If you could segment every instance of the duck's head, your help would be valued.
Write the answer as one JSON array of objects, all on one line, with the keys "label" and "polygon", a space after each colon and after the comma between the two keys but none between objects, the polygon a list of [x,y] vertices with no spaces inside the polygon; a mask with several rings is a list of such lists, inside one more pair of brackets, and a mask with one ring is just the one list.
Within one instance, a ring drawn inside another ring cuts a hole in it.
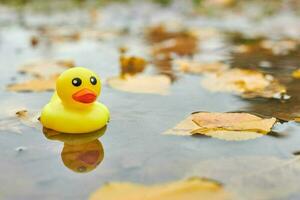
[{"label": "duck's head", "polygon": [[93,72],[85,68],[80,67],[76,67],[67,70],[62,73],[59,77],[56,83],[56,90],[58,95],[64,104],[77,107],[79,106],[90,105],[95,102],[100,93],[101,89],[101,85],[100,78]]}]

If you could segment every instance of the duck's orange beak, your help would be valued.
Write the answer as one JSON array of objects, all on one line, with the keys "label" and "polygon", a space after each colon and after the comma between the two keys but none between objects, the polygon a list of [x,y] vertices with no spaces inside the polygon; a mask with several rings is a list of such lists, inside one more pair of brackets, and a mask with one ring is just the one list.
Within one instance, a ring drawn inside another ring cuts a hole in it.
[{"label": "duck's orange beak", "polygon": [[72,98],[76,101],[83,103],[91,103],[95,101],[97,97],[97,95],[92,91],[85,88],[81,90],[80,90],[72,95]]}]

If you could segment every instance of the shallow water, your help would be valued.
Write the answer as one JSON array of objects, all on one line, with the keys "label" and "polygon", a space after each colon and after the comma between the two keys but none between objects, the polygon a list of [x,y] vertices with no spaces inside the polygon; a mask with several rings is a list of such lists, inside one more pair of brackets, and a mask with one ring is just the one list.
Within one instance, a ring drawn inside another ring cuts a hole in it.
[{"label": "shallow water", "polygon": [[[109,181],[125,181],[152,184],[170,181],[196,175],[214,179],[224,184],[225,188],[235,195],[237,199],[255,199],[259,196],[263,199],[300,199],[300,187],[298,183],[300,176],[300,161],[292,154],[300,149],[299,124],[292,122],[276,125],[275,131],[284,137],[264,136],[258,139],[240,142],[230,142],[204,137],[186,137],[161,135],[161,133],[174,126],[191,113],[197,111],[215,111],[220,112],[244,110],[283,118],[291,112],[298,111],[299,81],[293,81],[289,78],[290,68],[286,74],[276,67],[268,70],[269,73],[280,75],[279,80],[286,80],[291,97],[291,103],[283,103],[277,100],[246,100],[228,93],[211,93],[200,86],[201,77],[180,74],[171,87],[170,95],[165,96],[127,93],[114,90],[104,84],[100,99],[111,111],[111,120],[104,135],[98,139],[103,147],[104,157],[101,163],[88,173],[77,173],[64,166],[61,156],[64,142],[49,140],[44,136],[41,126],[37,129],[22,125],[22,132],[18,134],[10,131],[0,131],[0,156],[2,160],[0,166],[0,199],[18,200],[35,199],[87,199],[92,192]],[[119,47],[123,45],[129,46],[131,54],[148,58],[148,47],[141,30],[145,22],[153,24],[163,21],[185,21],[188,17],[187,24],[197,26],[196,22],[203,22],[205,27],[221,26],[217,22],[199,17],[198,21],[181,11],[180,5],[169,9],[143,4],[139,6],[133,5],[111,6],[104,9],[103,14],[104,18],[98,26],[104,29],[119,29],[128,28],[129,32],[111,39],[95,41],[87,40],[49,44],[41,43],[35,49],[30,46],[30,36],[37,33],[35,27],[40,24],[68,24],[77,28],[86,23],[86,13],[74,12],[72,16],[83,17],[78,21],[74,20],[58,22],[60,18],[56,15],[35,17],[31,15],[26,17],[27,27],[12,23],[7,24],[0,20],[3,24],[0,30],[0,78],[2,85],[0,92],[1,100],[2,120],[7,117],[10,110],[24,107],[31,111],[39,111],[50,99],[52,92],[30,93],[14,93],[5,90],[5,85],[29,77],[17,73],[18,67],[25,62],[37,58],[73,58],[77,65],[87,67],[100,74],[103,80],[118,73]],[[298,63],[296,56],[284,58],[289,61]],[[233,60],[234,66],[243,67],[237,59]],[[147,73],[155,72],[155,68],[150,68]],[[140,18],[133,18],[133,10]],[[250,56],[250,60],[255,66],[254,58]],[[144,9],[149,12],[139,12],[139,9]],[[15,19],[11,13],[8,18]],[[115,18],[117,12],[121,17]],[[231,25],[232,30],[237,25]],[[111,24],[107,24],[111,19]]]}]

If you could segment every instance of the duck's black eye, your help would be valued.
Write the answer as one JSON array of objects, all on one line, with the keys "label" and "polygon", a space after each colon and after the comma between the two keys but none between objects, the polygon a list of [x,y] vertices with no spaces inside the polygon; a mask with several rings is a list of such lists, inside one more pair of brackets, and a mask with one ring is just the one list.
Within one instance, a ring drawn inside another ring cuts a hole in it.
[{"label": "duck's black eye", "polygon": [[93,75],[90,79],[90,81],[92,85],[96,85],[97,84],[97,80]]},{"label": "duck's black eye", "polygon": [[81,85],[82,84],[82,80],[79,78],[75,78],[72,80],[72,84],[77,87]]}]

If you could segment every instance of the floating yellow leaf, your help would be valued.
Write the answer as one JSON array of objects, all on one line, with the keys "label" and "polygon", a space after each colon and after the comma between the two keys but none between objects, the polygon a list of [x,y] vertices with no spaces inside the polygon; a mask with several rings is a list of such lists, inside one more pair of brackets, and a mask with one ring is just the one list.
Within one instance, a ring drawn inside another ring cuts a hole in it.
[{"label": "floating yellow leaf", "polygon": [[267,118],[265,119],[251,114],[245,113],[216,113],[200,112],[193,114],[173,128],[165,132],[165,134],[186,135],[201,134],[225,140],[244,140],[253,139],[261,136],[270,132],[273,126],[277,122],[276,118]]},{"label": "floating yellow leaf", "polygon": [[36,61],[30,62],[22,66],[19,70],[22,73],[33,75],[35,78],[18,83],[14,83],[7,86],[8,91],[25,92],[37,92],[54,90],[55,89],[56,81],[57,77],[64,71],[68,68],[76,66],[75,65],[73,60],[38,60],[40,61]]},{"label": "floating yellow leaf", "polygon": [[276,55],[286,55],[291,51],[295,50],[297,47],[297,42],[293,40],[284,40],[276,41],[268,40],[264,40],[259,44],[264,48],[270,50]]},{"label": "floating yellow leaf", "polygon": [[49,78],[37,78],[23,82],[19,83],[11,84],[7,86],[7,89],[10,91],[23,92],[35,92],[50,91],[55,89],[56,83],[56,77],[53,77]]},{"label": "floating yellow leaf", "polygon": [[23,110],[17,111],[16,113],[16,117],[18,117],[23,124],[28,126],[31,127],[38,128],[39,130],[40,126],[39,120],[40,114],[39,112],[29,112],[29,111],[25,109]]},{"label": "floating yellow leaf", "polygon": [[206,78],[202,81],[202,85],[207,89],[211,91],[222,91],[233,92],[244,97],[252,98],[255,97],[273,98],[277,98],[286,93],[286,88],[275,80],[273,76],[269,75],[265,75],[257,71],[252,70],[236,69],[232,69],[219,73],[206,75]]},{"label": "floating yellow leaf", "polygon": [[174,64],[178,66],[179,71],[186,73],[199,74],[209,72],[221,72],[226,70],[230,67],[229,66],[223,63],[218,62],[212,63],[201,63],[194,61],[180,60],[176,60],[175,59]]},{"label": "floating yellow leaf", "polygon": [[40,78],[43,77],[47,77],[54,76],[58,75],[68,68],[74,67],[75,65],[74,61],[72,60],[36,60],[38,61],[33,61],[25,64],[21,67],[19,71],[22,73],[30,74]]},{"label": "floating yellow leaf", "polygon": [[139,75],[135,76],[127,76],[123,78],[121,77],[113,77],[108,79],[107,81],[110,86],[115,89],[127,92],[138,93],[142,93],[157,94],[164,95],[168,94],[171,81],[167,76],[163,75]]},{"label": "floating yellow leaf", "polygon": [[197,130],[200,127],[195,123],[194,123],[192,119],[193,119],[193,115],[190,116],[178,123],[175,127],[168,130],[163,133],[164,134],[182,135],[184,136],[187,135],[193,135],[193,131]]},{"label": "floating yellow leaf", "polygon": [[150,186],[146,186],[138,184],[128,183],[110,183],[105,185],[93,194],[91,195],[90,200],[155,200],[218,200],[227,200],[232,198],[229,193],[225,191],[222,185],[215,181],[211,180],[194,177],[189,179],[185,180],[178,181],[165,184]]},{"label": "floating yellow leaf", "polygon": [[8,131],[16,133],[21,133],[21,129],[22,125],[25,125],[31,127],[37,128],[39,129],[40,128],[38,120],[39,116],[39,113],[35,112],[28,112],[27,110],[23,109],[14,113],[14,116],[10,116],[0,119],[0,130],[3,131]]},{"label": "floating yellow leaf", "polygon": [[293,77],[299,79],[300,79],[300,69],[296,69],[298,70],[295,70],[292,74]]},{"label": "floating yellow leaf", "polygon": [[131,56],[127,56],[121,55],[120,57],[121,75],[127,75],[125,74],[134,75],[144,71],[145,68],[147,63],[143,58]]}]

